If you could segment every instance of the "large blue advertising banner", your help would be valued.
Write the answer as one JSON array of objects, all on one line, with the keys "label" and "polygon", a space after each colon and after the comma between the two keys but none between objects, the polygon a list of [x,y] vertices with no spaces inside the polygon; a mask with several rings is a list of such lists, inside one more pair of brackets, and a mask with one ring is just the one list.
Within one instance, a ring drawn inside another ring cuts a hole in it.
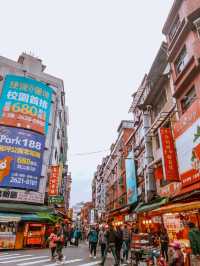
[{"label": "large blue advertising banner", "polygon": [[26,77],[10,75],[7,75],[4,82],[3,89],[1,97],[0,106],[0,124],[22,128],[29,129],[45,134],[47,134],[48,130],[48,126],[51,108],[52,96],[52,88],[41,82]]},{"label": "large blue advertising banner", "polygon": [[127,194],[127,203],[130,204],[137,202],[137,189],[136,176],[136,172],[135,163],[133,157],[133,151],[129,152],[128,156],[125,161],[126,172],[126,176]]},{"label": "large blue advertising banner", "polygon": [[40,179],[42,167],[43,154],[44,150],[45,142],[45,136],[23,129],[15,128],[0,126],[0,187],[8,187],[24,189],[37,191],[39,186]]}]

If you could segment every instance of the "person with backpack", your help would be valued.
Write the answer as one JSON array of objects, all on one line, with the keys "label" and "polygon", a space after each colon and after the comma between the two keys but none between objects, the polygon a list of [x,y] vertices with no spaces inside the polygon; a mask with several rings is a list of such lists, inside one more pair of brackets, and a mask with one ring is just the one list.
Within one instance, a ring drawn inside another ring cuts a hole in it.
[{"label": "person with backpack", "polygon": [[88,235],[88,237],[90,244],[90,256],[91,258],[93,254],[94,254],[93,258],[96,259],[96,253],[98,238],[98,233],[94,227],[93,226]]},{"label": "person with backpack", "polygon": [[79,228],[77,227],[74,232],[75,246],[78,247],[79,245],[79,241],[81,237],[81,232]]},{"label": "person with backpack", "polygon": [[48,239],[49,243],[49,247],[51,251],[51,260],[54,261],[56,256],[55,254],[56,250],[57,243],[56,245],[57,237],[57,230],[55,227],[52,233],[51,233]]},{"label": "person with backpack", "polygon": [[100,265],[104,266],[104,264],[106,260],[108,251],[111,250],[112,253],[115,261],[115,264],[113,265],[118,266],[119,264],[119,263],[117,259],[116,252],[116,248],[115,246],[117,237],[116,235],[116,231],[114,229],[112,224],[110,224],[109,227],[108,232],[107,230],[105,237],[106,235],[107,242],[106,247],[103,258],[102,259],[102,263],[101,261]]}]

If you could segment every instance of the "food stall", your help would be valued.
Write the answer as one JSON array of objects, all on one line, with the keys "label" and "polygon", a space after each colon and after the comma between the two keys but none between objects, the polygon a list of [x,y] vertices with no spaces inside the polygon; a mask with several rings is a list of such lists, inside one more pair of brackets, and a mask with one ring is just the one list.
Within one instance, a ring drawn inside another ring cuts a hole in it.
[{"label": "food stall", "polygon": [[45,224],[39,223],[27,223],[25,227],[24,236],[24,247],[37,246],[43,246],[45,239],[45,231],[46,227]]},{"label": "food stall", "polygon": [[157,245],[156,238],[154,238],[154,236],[147,233],[139,233],[135,234],[136,233],[132,234],[131,245],[131,265],[138,265],[145,266],[150,265],[156,261],[160,254],[159,249]]},{"label": "food stall", "polygon": [[186,202],[170,204],[152,211],[148,214],[152,217],[160,215],[164,227],[166,228],[170,241],[171,242],[175,241],[180,243],[183,252],[185,256],[186,266],[187,264],[187,260],[189,260],[189,256],[191,252],[190,246],[189,235],[188,237],[189,230],[188,223],[191,222],[195,224],[197,228],[200,228],[200,201],[194,201],[192,202]]}]

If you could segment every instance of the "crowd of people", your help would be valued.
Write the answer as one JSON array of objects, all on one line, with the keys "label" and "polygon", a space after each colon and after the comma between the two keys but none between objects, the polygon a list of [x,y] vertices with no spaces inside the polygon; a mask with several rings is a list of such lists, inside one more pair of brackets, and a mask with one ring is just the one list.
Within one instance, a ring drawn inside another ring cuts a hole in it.
[{"label": "crowd of people", "polygon": [[[87,229],[81,229],[78,227],[68,227],[64,224],[58,224],[48,238],[49,247],[51,251],[51,257],[52,261],[57,260],[64,264],[65,257],[63,255],[63,248],[69,246],[78,247],[80,240],[87,241],[89,248],[89,257],[96,259],[97,255],[97,247],[99,246],[100,249],[101,261],[100,265],[104,266],[109,252],[112,255],[114,260],[115,266],[118,266],[123,263],[129,264],[131,242],[133,234],[137,233],[137,229],[131,229],[126,225],[114,227],[113,224],[98,226],[100,225],[94,225]],[[159,248],[159,257],[162,258],[157,265],[166,266],[184,266],[184,255],[182,251],[180,243],[176,241],[170,243],[167,231],[164,227],[158,234],[152,233],[149,229],[148,233],[149,241],[153,245],[157,245]],[[188,226],[190,227],[189,235],[190,245],[191,243],[192,256],[196,257],[200,266],[200,231],[196,228],[194,224],[190,223]]]}]

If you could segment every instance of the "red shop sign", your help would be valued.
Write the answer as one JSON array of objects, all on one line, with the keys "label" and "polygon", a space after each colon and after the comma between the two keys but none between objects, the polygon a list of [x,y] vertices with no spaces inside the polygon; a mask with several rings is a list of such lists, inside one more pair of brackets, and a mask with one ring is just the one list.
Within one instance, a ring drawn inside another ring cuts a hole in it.
[{"label": "red shop sign", "polygon": [[58,195],[59,181],[59,166],[51,166],[51,172],[49,180],[49,190],[48,194],[51,196],[55,196]]},{"label": "red shop sign", "polygon": [[162,150],[162,156],[163,168],[164,176],[165,180],[172,181],[179,181],[179,177],[178,168],[177,162],[175,149],[174,142],[171,130],[170,128],[159,128],[159,134]]}]

